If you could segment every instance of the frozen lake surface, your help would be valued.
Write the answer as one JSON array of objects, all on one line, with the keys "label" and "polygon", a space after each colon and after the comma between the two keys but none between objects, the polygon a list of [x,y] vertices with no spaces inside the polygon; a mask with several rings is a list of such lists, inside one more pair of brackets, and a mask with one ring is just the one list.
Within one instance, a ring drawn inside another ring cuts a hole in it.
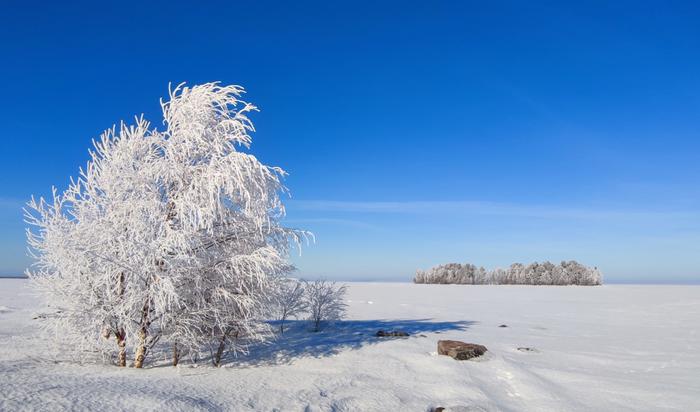
[{"label": "frozen lake surface", "polygon": [[[122,369],[109,365],[81,365],[65,362],[47,354],[37,333],[35,315],[43,310],[23,279],[0,279],[0,410],[100,410],[359,411],[426,411],[438,406],[457,411],[700,411],[700,286],[646,286],[614,285],[587,287],[418,285],[397,283],[348,283],[349,319],[316,334],[308,332],[305,322],[293,322],[291,329],[277,341],[258,348],[222,369],[184,364],[175,369],[154,358],[146,370]],[[478,360],[461,362],[435,354],[438,339],[453,339],[486,345],[490,352]],[[374,338],[378,329],[403,329],[412,335],[407,338]]]}]

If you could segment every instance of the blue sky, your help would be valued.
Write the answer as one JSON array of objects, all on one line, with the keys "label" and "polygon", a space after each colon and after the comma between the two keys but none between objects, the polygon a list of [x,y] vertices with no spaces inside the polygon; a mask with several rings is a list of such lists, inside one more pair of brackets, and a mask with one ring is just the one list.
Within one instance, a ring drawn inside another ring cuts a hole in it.
[{"label": "blue sky", "polygon": [[218,81],[243,85],[262,111],[253,117],[258,129],[252,150],[263,162],[285,167],[293,197],[288,204],[288,224],[313,230],[318,241],[294,258],[301,276],[346,279],[407,280],[416,269],[456,260],[491,267],[518,261],[574,259],[600,267],[609,282],[699,282],[700,274],[700,9],[691,2],[577,2],[571,5],[530,2],[225,2],[188,3],[43,4],[7,3],[0,17],[0,48],[3,97],[0,104],[0,275],[22,272],[27,265],[20,207],[31,194],[46,195],[52,184],[62,188],[86,161],[91,139],[116,122],[142,113],[160,126],[159,98],[167,93],[168,83]]}]

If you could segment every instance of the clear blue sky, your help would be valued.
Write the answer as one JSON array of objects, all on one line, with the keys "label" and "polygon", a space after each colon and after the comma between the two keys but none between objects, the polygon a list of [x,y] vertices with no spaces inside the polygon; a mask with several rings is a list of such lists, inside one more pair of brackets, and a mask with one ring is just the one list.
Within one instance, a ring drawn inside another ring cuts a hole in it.
[{"label": "clear blue sky", "polygon": [[46,195],[53,184],[62,189],[87,159],[91,139],[117,121],[142,113],[160,126],[159,97],[166,95],[168,82],[198,83],[216,80],[243,85],[262,112],[253,116],[258,129],[252,150],[264,162],[286,168],[293,197],[288,206],[288,223],[314,231],[318,242],[294,258],[302,276],[324,276],[341,279],[409,279],[416,269],[456,260],[491,267],[518,261],[575,259],[601,268],[609,282],[700,282],[700,9],[691,2],[574,2],[570,5],[529,2],[166,2],[66,4],[62,3],[4,2],[0,20],[0,77],[3,81],[0,120],[0,275],[22,272],[27,264],[20,206],[33,194]]}]

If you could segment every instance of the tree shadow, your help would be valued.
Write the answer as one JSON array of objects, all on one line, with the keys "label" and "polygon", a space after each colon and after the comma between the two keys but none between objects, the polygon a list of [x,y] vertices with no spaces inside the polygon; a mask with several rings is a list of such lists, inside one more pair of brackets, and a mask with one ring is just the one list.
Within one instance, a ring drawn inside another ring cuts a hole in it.
[{"label": "tree shadow", "polygon": [[[279,322],[272,322],[272,326],[277,330],[276,338],[261,344],[251,345],[247,354],[228,355],[225,363],[238,367],[285,364],[301,357],[325,357],[334,355],[342,351],[359,349],[363,346],[377,344],[397,339],[407,339],[420,338],[422,334],[465,330],[476,322],[470,321],[437,322],[426,319],[414,319],[410,320],[343,320],[324,325],[322,330],[318,332],[313,332],[310,322],[298,320],[286,321],[284,334],[279,334]],[[409,337],[377,337],[376,333],[380,330],[389,331],[402,331],[408,333]]]}]

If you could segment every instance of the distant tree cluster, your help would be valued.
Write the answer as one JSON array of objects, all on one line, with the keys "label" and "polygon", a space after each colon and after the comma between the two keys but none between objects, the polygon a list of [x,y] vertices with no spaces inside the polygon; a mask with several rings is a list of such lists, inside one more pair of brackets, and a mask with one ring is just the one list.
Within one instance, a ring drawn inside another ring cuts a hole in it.
[{"label": "distant tree cluster", "polygon": [[499,268],[489,271],[471,264],[452,263],[436,266],[426,271],[418,270],[414,278],[414,283],[427,284],[470,284],[474,285],[495,284],[528,285],[585,285],[590,286],[602,284],[602,274],[596,267],[587,267],[575,261],[563,261],[558,265],[546,261],[542,263],[536,262],[526,265],[516,262],[506,269]]}]

